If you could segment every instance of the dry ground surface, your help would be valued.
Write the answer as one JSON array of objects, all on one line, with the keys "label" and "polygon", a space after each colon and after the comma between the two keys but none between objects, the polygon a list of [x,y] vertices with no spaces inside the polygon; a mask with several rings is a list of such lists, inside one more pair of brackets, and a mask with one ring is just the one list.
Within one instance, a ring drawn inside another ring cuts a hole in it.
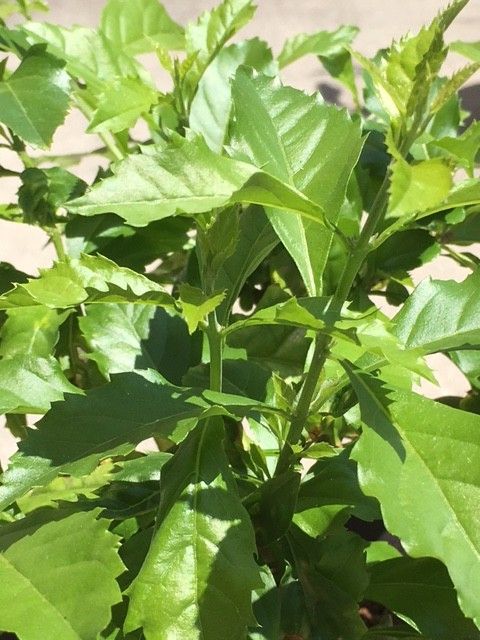
[{"label": "dry ground surface", "polygon": [[[279,52],[286,38],[299,32],[312,32],[322,29],[333,29],[343,24],[356,24],[361,30],[355,46],[365,54],[370,55],[393,39],[428,22],[447,1],[439,0],[298,0],[257,0],[258,9],[255,19],[242,32],[242,37],[259,36],[271,44],[275,52]],[[39,267],[47,266],[52,262],[53,253],[41,231],[0,221],[0,261],[10,262],[20,269],[34,274]],[[47,20],[68,26],[79,24],[86,26],[97,26],[104,0],[50,0],[51,12]],[[84,123],[78,114],[71,114],[64,125],[56,134],[52,152],[57,153],[89,151],[99,143],[93,135],[83,134]],[[303,60],[290,67],[284,77],[285,82],[309,91],[324,87],[330,80],[313,57]],[[449,39],[478,40],[480,31],[480,0],[471,0],[470,4],[459,17],[449,32]],[[211,0],[164,0],[164,4],[174,18],[183,23],[216,4]],[[443,357],[434,357],[433,362],[444,394],[463,393],[468,386]],[[467,273],[445,258],[440,258],[427,270],[437,278],[462,280]],[[15,448],[15,443],[0,424],[0,461],[4,462]],[[480,76],[467,91],[465,97],[469,109],[480,110]],[[2,180],[1,202],[6,202],[15,193],[17,186],[13,179]],[[94,158],[82,163],[78,170],[82,177],[88,179],[96,173],[96,162]],[[166,78],[157,71],[153,60],[147,59],[146,64],[157,77],[160,88],[165,88]],[[425,385],[424,392],[435,397],[440,391],[432,385]],[[448,63],[451,70],[460,64],[460,60],[452,56]],[[416,281],[426,276],[425,269],[415,274]]]}]

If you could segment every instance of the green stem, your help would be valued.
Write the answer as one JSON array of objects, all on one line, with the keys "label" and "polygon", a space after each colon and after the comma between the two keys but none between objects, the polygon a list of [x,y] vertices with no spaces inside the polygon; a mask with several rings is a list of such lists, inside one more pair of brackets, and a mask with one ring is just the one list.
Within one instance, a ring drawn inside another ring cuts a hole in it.
[{"label": "green stem", "polygon": [[57,226],[50,228],[49,227],[48,232],[55,249],[57,256],[60,261],[65,260],[67,256],[63,243],[62,235]]},{"label": "green stem", "polygon": [[208,320],[207,337],[209,342],[210,358],[210,389],[214,391],[222,392],[223,364],[223,338],[217,324],[216,315],[213,311],[209,316]]},{"label": "green stem", "polygon": [[[114,134],[110,132],[106,132],[98,134],[108,149],[116,160],[122,160],[126,157],[127,153]],[[84,114],[87,119],[91,120],[94,111],[86,99],[77,91],[75,95],[75,100],[80,111]]]},{"label": "green stem", "polygon": [[[377,195],[365,224],[344,268],[330,306],[334,313],[331,326],[340,315],[341,309],[347,300],[356,277],[370,249],[369,243],[384,215],[388,201],[389,178],[387,174]],[[310,410],[317,384],[325,363],[331,341],[330,337],[324,334],[317,334],[315,348],[311,365],[304,381],[295,410],[293,414],[287,438],[287,442],[280,454],[275,472],[276,476],[287,469],[291,460],[290,445],[299,440]]]}]

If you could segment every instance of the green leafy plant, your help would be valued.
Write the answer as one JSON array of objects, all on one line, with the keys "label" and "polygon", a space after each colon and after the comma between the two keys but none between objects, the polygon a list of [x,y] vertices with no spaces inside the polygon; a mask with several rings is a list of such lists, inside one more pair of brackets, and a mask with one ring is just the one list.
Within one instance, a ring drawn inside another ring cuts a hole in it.
[{"label": "green leafy plant", "polygon": [[[368,60],[354,49],[355,27],[295,36],[276,57],[262,39],[229,42],[254,14],[252,0],[227,0],[182,28],[157,0],[107,0],[98,30],[30,21],[43,2],[0,2],[2,20],[17,12],[26,20],[13,28],[1,22],[0,134],[7,157],[1,175],[18,179],[18,200],[0,205],[2,219],[43,228],[57,252],[56,264],[33,277],[1,263],[0,408],[20,448],[3,471],[0,487],[0,638],[27,640],[236,640],[356,640],[372,638],[480,639],[480,267],[468,246],[480,240],[480,187],[476,170],[480,131],[461,106],[458,90],[480,67],[480,44],[456,42],[451,46],[469,60],[452,78],[441,75],[448,48],[444,33],[469,0],[456,0],[415,35],[408,35]],[[98,175],[89,186],[77,175],[82,153],[57,158],[45,151],[70,108],[87,118],[86,134],[97,135]],[[281,83],[281,69],[306,55],[313,55],[350,96],[351,112]],[[425,356],[444,352],[472,384],[467,397],[431,400],[414,391],[420,378],[433,379]],[[414,288],[411,271],[443,253],[472,273],[462,282],[425,280]],[[171,77],[171,91],[161,93],[137,56],[148,53]],[[397,308],[393,320],[382,312],[379,299]],[[20,172],[11,168],[12,152],[24,166]]]}]

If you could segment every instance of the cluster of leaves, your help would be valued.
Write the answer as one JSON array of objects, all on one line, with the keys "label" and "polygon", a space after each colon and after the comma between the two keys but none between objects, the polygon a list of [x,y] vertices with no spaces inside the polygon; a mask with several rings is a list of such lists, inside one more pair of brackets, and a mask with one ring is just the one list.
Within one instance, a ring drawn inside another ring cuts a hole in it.
[{"label": "cluster of leaves", "polygon": [[[471,61],[451,78],[440,75],[448,50],[444,32],[469,0],[456,0],[416,35],[409,35],[368,60],[353,49],[354,26],[289,39],[277,58],[260,38],[228,44],[255,12],[251,0],[227,0],[182,28],[157,0],[108,0],[98,30],[27,21],[39,1],[0,2],[2,19],[18,11],[27,19],[20,27],[0,26],[0,49],[5,53],[0,80],[0,144],[24,163],[21,173],[2,166],[2,176],[18,177],[18,201],[0,205],[0,216],[16,224],[38,225],[49,234],[59,259],[35,278],[0,264],[0,408],[20,446],[0,478],[0,638],[27,640],[166,640],[408,639],[471,640],[480,638],[480,296],[480,267],[467,246],[480,240],[480,184],[476,175],[480,123],[466,124],[457,91],[480,67],[480,43],[453,43],[452,47]],[[72,107],[81,111],[101,143],[95,154],[110,161],[89,187],[75,174],[81,156],[40,155]],[[353,113],[279,82],[281,69],[306,55],[315,55],[328,73],[352,93]],[[432,378],[424,357],[435,352],[446,353],[472,384],[468,397],[435,402],[412,391],[420,376]],[[426,280],[412,291],[411,271],[443,252],[472,272],[462,283]],[[137,56],[149,53],[172,77],[172,91],[161,94]],[[392,322],[372,301],[380,296],[400,309]],[[138,140],[134,126],[141,119],[150,135]],[[354,74],[354,62],[363,69],[362,91]],[[150,453],[141,453],[138,444],[153,437]],[[42,414],[34,429],[27,425],[28,414]]]}]

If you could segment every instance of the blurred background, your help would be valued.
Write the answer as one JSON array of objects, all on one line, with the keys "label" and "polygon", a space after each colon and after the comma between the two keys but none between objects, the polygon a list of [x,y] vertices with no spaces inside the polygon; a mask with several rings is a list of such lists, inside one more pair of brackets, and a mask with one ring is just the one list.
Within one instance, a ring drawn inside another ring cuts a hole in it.
[{"label": "blurred background", "polygon": [[[298,33],[334,29],[344,24],[357,25],[361,30],[354,44],[357,50],[370,57],[380,48],[388,46],[392,40],[429,22],[448,0],[346,0],[257,0],[258,9],[254,20],[240,32],[240,38],[258,36],[270,43],[275,53],[279,53],[285,39]],[[17,224],[0,221],[0,261],[9,262],[19,269],[34,275],[39,267],[49,266],[53,259],[53,252],[41,230]],[[310,92],[320,89],[325,99],[348,106],[348,98],[335,87],[313,55],[289,66],[283,77],[285,82]],[[38,14],[35,18],[67,26],[77,24],[94,27],[98,24],[104,0],[50,0],[51,14]],[[85,123],[80,114],[72,113],[56,134],[51,152],[57,154],[89,151],[100,144],[96,136],[84,133]],[[448,40],[476,41],[480,39],[480,0],[472,0],[467,8],[462,12],[448,32]],[[443,356],[433,356],[432,360],[443,395],[463,395],[469,386],[451,363]],[[215,4],[215,0],[164,0],[164,4],[172,17],[184,24]],[[462,280],[469,273],[447,258],[440,257],[426,269],[420,269],[413,275],[416,282],[430,274],[437,278]],[[480,118],[480,73],[463,91],[463,107]],[[72,170],[88,181],[92,179],[98,167],[98,157],[93,156]],[[157,80],[159,88],[168,89],[168,78],[161,71],[154,58],[144,57],[143,61]],[[0,426],[0,461],[5,461],[14,448],[14,442]],[[2,179],[1,202],[10,202],[17,189],[15,179]],[[447,59],[446,69],[450,72],[466,61],[452,54]],[[422,392],[433,397],[440,395],[438,388],[426,383],[422,388]]]}]

